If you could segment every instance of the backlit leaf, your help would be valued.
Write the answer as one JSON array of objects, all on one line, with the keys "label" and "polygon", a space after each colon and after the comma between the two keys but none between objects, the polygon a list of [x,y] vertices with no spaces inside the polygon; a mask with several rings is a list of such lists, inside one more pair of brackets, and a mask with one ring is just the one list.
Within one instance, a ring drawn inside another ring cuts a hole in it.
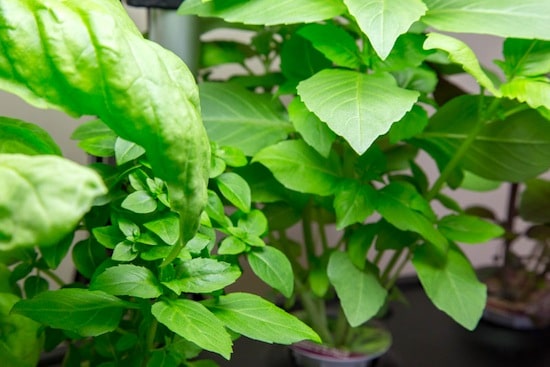
[{"label": "backlit leaf", "polygon": [[362,324],[375,316],[380,309],[384,304],[388,293],[380,283],[376,275],[372,274],[367,270],[362,271],[354,266],[347,253],[336,251],[330,257],[327,271],[329,278],[335,289],[347,319],[351,326],[357,326]]},{"label": "backlit leaf", "polygon": [[[371,74],[365,74],[357,72],[332,69],[321,71],[298,85],[298,93],[306,106],[331,128],[336,133],[344,138],[358,154],[364,153],[378,136],[386,133],[390,128],[392,123],[402,118],[412,107],[420,94],[416,92],[399,88],[391,75],[385,73]],[[386,107],[391,104],[391,109]]]},{"label": "backlit leaf", "polygon": [[386,58],[392,49],[397,38],[402,34],[408,31],[412,24],[420,18],[425,13],[427,9],[424,3],[420,0],[343,0],[350,12],[355,18],[360,28],[368,37],[373,47],[377,53],[382,59]]},{"label": "backlit leaf", "polygon": [[153,315],[158,321],[169,329],[187,340],[192,342],[202,348],[219,354],[228,360],[232,352],[232,342],[221,321],[200,303],[186,299],[170,300],[165,298],[153,304],[151,311]]},{"label": "backlit leaf", "polygon": [[16,154],[0,154],[0,182],[4,182],[0,195],[0,249],[7,250],[17,247],[48,246],[56,244],[75,228],[84,215],[92,206],[94,199],[106,193],[106,189],[99,175],[92,170],[60,157],[51,155],[31,156]]},{"label": "backlit leaf", "polygon": [[290,344],[305,339],[321,342],[319,338],[313,330],[298,319],[260,297],[255,295],[244,293],[232,293],[219,297],[218,302],[206,302],[205,305],[230,329],[249,338],[268,343]]}]

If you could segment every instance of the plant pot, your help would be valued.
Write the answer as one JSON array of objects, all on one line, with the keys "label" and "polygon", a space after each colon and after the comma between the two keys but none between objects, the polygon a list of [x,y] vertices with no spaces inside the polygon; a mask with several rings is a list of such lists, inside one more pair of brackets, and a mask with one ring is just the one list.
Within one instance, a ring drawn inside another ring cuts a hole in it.
[{"label": "plant pot", "polygon": [[[528,293],[523,299],[518,300],[506,299],[501,294],[510,293],[514,290],[507,289],[503,284],[502,275],[498,269],[488,269],[481,275],[488,287],[488,297],[483,316],[484,320],[488,321],[501,326],[519,330],[527,330],[544,329],[550,327],[550,280],[545,280],[545,286]],[[521,279],[523,272],[512,273],[513,279]],[[522,283],[515,285],[511,282],[507,282],[520,290]]]},{"label": "plant pot", "polygon": [[325,346],[308,341],[303,341],[290,346],[291,355],[295,366],[302,367],[365,367],[374,366],[377,361],[389,348],[391,344],[391,334],[386,329],[379,326],[367,325],[360,328],[350,343],[351,350],[342,350]]}]

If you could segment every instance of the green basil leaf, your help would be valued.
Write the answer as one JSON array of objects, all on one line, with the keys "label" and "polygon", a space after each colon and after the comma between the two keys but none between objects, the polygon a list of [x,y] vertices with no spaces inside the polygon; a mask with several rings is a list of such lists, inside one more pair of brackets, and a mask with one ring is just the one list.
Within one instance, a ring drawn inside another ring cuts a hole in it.
[{"label": "green basil leaf", "polygon": [[32,298],[39,294],[48,290],[49,288],[49,284],[47,280],[39,276],[30,276],[25,279],[23,290],[24,288],[26,298]]},{"label": "green basil leaf", "polygon": [[111,225],[110,226],[96,227],[92,229],[93,236],[100,244],[106,248],[110,249],[114,249],[116,245],[125,239],[125,238],[117,226]]},{"label": "green basil leaf", "polygon": [[24,367],[36,366],[39,364],[41,353],[44,347],[44,337],[43,326],[33,320],[21,315],[9,312],[13,306],[20,298],[10,293],[0,293],[0,321],[3,331],[0,343],[0,354],[2,357],[2,365],[9,367],[13,367],[17,366]]},{"label": "green basil leaf", "polygon": [[464,243],[478,244],[486,242],[504,234],[504,229],[498,225],[484,220],[478,217],[461,214],[462,215],[449,215],[442,218],[438,223],[438,229],[443,235],[453,241]]},{"label": "green basil leaf", "polygon": [[40,250],[42,257],[50,269],[56,269],[66,257],[73,242],[74,237],[74,233],[70,233],[69,235],[64,238],[57,244],[53,246],[45,247],[41,247]]},{"label": "green basil leaf", "polygon": [[251,201],[251,192],[247,182],[237,174],[233,172],[226,172],[216,178],[216,182],[220,191],[225,198],[243,212],[247,213],[250,211]]},{"label": "green basil leaf", "polygon": [[250,251],[247,255],[247,259],[253,272],[266,283],[280,292],[287,298],[291,298],[294,288],[294,276],[291,265],[284,253],[274,247],[266,246],[261,248]]},{"label": "green basil leaf", "polygon": [[[506,119],[494,121],[486,125],[479,133],[460,163],[463,168],[479,176],[492,180],[500,181],[521,182],[539,175],[547,170],[550,166],[550,126],[547,120],[534,110],[527,110],[510,115]],[[447,103],[434,114],[427,129],[419,136],[423,142],[428,143],[447,156],[453,155],[477,123],[479,107],[479,99],[475,96],[463,96],[454,99]]]},{"label": "green basil leaf", "polygon": [[36,125],[19,120],[5,117],[0,117],[0,153],[19,153],[28,155],[45,154],[62,155],[61,149],[50,136],[47,131]]},{"label": "green basil leaf", "polygon": [[297,33],[311,42],[313,47],[325,55],[326,57],[337,65],[347,67],[353,69],[358,68],[361,64],[360,52],[355,40],[350,34],[341,27],[330,24],[315,24],[309,24],[299,29]]},{"label": "green basil leaf", "polygon": [[437,29],[448,32],[471,33],[489,34],[497,36],[533,39],[550,39],[550,30],[547,26],[550,22],[550,4],[536,0],[525,0],[521,2],[521,10],[518,9],[518,3],[514,0],[485,0],[481,2],[474,2],[467,0],[442,1],[438,0],[423,0],[429,10],[421,20],[427,24]]},{"label": "green basil leaf", "polygon": [[[358,154],[364,153],[371,145],[377,137],[387,132],[390,128],[392,123],[402,118],[412,107],[420,93],[398,87],[394,78],[387,73],[367,74],[356,72],[332,69],[321,71],[298,85],[298,93],[309,110],[313,112],[337,134],[343,137]],[[392,105],[391,109],[387,108],[388,104]]]},{"label": "green basil leaf", "polygon": [[504,41],[503,48],[504,62],[496,63],[502,68],[508,79],[511,79],[516,76],[535,77],[544,75],[550,72],[550,42],[536,39],[532,40],[526,39],[515,39],[509,38]]},{"label": "green basil leaf", "polygon": [[[18,95],[29,103],[42,108],[55,108],[73,115],[98,115],[119,136],[142,146],[147,152],[147,156],[156,175],[167,182],[172,208],[180,213],[182,237],[186,241],[194,235],[198,226],[200,214],[205,206],[209,163],[209,143],[201,120],[198,93],[193,75],[177,55],[144,38],[119,1],[95,1],[90,12],[90,4],[81,2],[50,2],[6,0],[0,3],[0,39],[4,51],[0,57],[1,88]],[[27,24],[24,30],[19,24]]]},{"label": "green basil leaf", "polygon": [[127,240],[124,240],[116,245],[111,256],[112,260],[117,261],[124,262],[128,262],[133,260],[137,258],[138,254],[135,247],[134,243]]},{"label": "green basil leaf", "polygon": [[288,109],[289,117],[295,128],[301,135],[305,141],[324,157],[328,159],[332,145],[336,138],[336,134],[322,121],[313,113],[309,111],[302,101],[297,97],[289,104]]},{"label": "green basil leaf", "polygon": [[0,197],[0,249],[7,250],[19,247],[42,246],[50,246],[59,242],[73,230],[84,215],[92,206],[94,199],[106,193],[106,189],[100,177],[92,170],[65,159],[53,155],[35,156],[28,156],[17,154],[0,154],[0,181],[6,183],[3,187]]},{"label": "green basil leaf", "polygon": [[203,17],[219,17],[231,22],[250,24],[266,25],[315,22],[331,18],[343,13],[345,9],[342,3],[336,0],[280,0],[276,2],[269,0],[241,1],[228,1],[221,5],[220,2],[197,0],[186,0],[179,8],[178,13],[183,14],[194,14]]},{"label": "green basil leaf", "polygon": [[231,264],[213,259],[203,258],[195,258],[183,262],[177,269],[180,275],[176,279],[162,283],[177,294],[184,292],[189,293],[210,293],[221,289],[235,282],[240,277],[241,272],[238,267]]},{"label": "green basil leaf", "polygon": [[217,302],[213,301],[205,301],[205,306],[211,311],[230,329],[249,338],[268,343],[290,344],[298,341],[307,339],[320,342],[320,339],[314,331],[308,326],[295,317],[262,298],[255,295],[244,293],[231,293],[231,294],[220,296]]},{"label": "green basil leaf", "polygon": [[303,140],[287,140],[265,148],[254,157],[253,161],[262,163],[272,172],[276,179],[289,189],[307,193],[311,193],[324,196],[330,195],[334,192],[339,181],[340,167],[338,160],[333,155],[328,159],[324,158],[312,148],[307,145]]},{"label": "green basil leaf", "polygon": [[336,216],[336,225],[337,229],[341,229],[355,223],[360,223],[373,213],[375,209],[376,191],[373,187],[367,184],[361,184],[357,181],[353,180],[345,180],[339,187],[335,194],[334,205]]},{"label": "green basil leaf", "polygon": [[77,271],[85,277],[90,279],[98,267],[107,257],[105,249],[90,239],[83,240],[76,243],[72,250],[72,259]]},{"label": "green basil leaf", "polygon": [[389,130],[389,138],[391,143],[394,144],[402,140],[406,140],[415,136],[424,130],[424,129],[428,124],[428,114],[423,108],[415,104],[410,111],[400,120],[394,123]]},{"label": "green basil leaf", "polygon": [[379,196],[377,202],[377,210],[384,219],[397,228],[404,231],[412,231],[418,233],[428,241],[435,245],[442,255],[446,253],[448,246],[448,242],[434,226],[435,219],[424,208],[427,202],[422,201],[421,197],[413,188],[398,182],[393,182],[388,185],[378,192]]},{"label": "green basil leaf", "polygon": [[254,209],[247,213],[243,216],[238,219],[238,227],[244,230],[248,234],[254,236],[262,236],[267,231],[268,227],[268,223],[267,219],[262,211]]},{"label": "green basil leaf", "polygon": [[91,291],[86,289],[69,288],[43,292],[30,299],[21,300],[13,306],[12,312],[25,316],[51,327],[70,331],[83,336],[97,336],[115,330],[122,316],[123,310],[127,307],[126,303],[116,297],[101,291]]},{"label": "green basil leaf", "polygon": [[140,146],[130,141],[117,137],[114,147],[114,153],[116,160],[117,165],[122,165],[133,160],[138,158],[144,154],[145,154],[145,150]]},{"label": "green basil leaf", "polygon": [[187,340],[192,342],[202,348],[219,354],[228,360],[232,352],[232,342],[230,337],[220,320],[205,307],[197,302],[185,299],[171,300],[165,298],[153,304],[151,311],[153,315],[158,321],[169,329]]},{"label": "green basil leaf", "polygon": [[424,45],[424,49],[440,49],[447,52],[450,60],[461,65],[464,69],[467,72],[475,78],[478,83],[497,97],[501,95],[501,92],[496,88],[491,80],[480,66],[475,53],[462,41],[450,36],[436,33],[429,33]]},{"label": "green basil leaf", "polygon": [[140,190],[131,193],[125,198],[121,204],[122,208],[126,209],[133,212],[142,214],[151,213],[157,209],[157,202],[154,197],[153,198],[149,192]]},{"label": "green basil leaf", "polygon": [[218,254],[223,255],[236,255],[244,252],[247,248],[246,243],[238,237],[234,236],[228,236],[222,240],[219,246]]},{"label": "green basil leaf", "polygon": [[457,322],[469,330],[473,330],[481,317],[486,304],[486,286],[477,279],[475,272],[468,260],[457,247],[451,245],[444,264],[439,264],[439,260],[434,263],[430,247],[426,245],[417,248],[414,254],[413,263],[423,288],[436,307],[448,314]]},{"label": "green basil leaf", "polygon": [[128,264],[120,265],[108,268],[94,277],[90,285],[90,290],[100,290],[113,295],[122,295],[143,298],[156,298],[162,294],[162,287],[152,272],[148,269],[144,267]]},{"label": "green basil leaf", "polygon": [[380,283],[376,275],[372,274],[367,270],[362,271],[355,267],[352,262],[347,253],[336,251],[330,256],[327,270],[328,276],[335,289],[347,319],[352,327],[360,325],[374,317],[385,303],[387,295],[387,292]]},{"label": "green basil leaf", "polygon": [[166,244],[172,245],[176,243],[179,238],[179,219],[176,213],[169,212],[169,213],[159,216],[155,220],[144,223],[144,227],[146,228],[162,239]]},{"label": "green basil leaf", "polygon": [[535,109],[541,107],[548,109],[550,109],[550,78],[542,77],[536,79],[517,77],[501,86],[502,93],[505,97],[527,103],[531,107]]},{"label": "green basil leaf", "polygon": [[269,98],[251,92],[242,87],[229,83],[202,83],[200,86],[201,106],[202,113],[208,136],[220,146],[227,146],[239,148],[247,155],[253,155],[264,146],[268,146],[286,138],[292,127],[284,118],[280,104],[275,104]]},{"label": "green basil leaf", "polygon": [[402,34],[408,31],[412,24],[417,21],[427,10],[426,5],[420,0],[343,0],[351,14],[356,20],[363,33],[367,35],[372,46],[379,56],[383,59],[387,57],[392,49],[397,38]]}]

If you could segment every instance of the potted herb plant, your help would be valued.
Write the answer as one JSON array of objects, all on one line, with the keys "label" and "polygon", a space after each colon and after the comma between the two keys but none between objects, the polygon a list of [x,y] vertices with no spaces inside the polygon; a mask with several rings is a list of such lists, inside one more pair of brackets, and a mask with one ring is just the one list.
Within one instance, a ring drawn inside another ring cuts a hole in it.
[{"label": "potted herb plant", "polygon": [[[241,292],[227,293],[225,287],[236,282],[242,273],[237,258],[227,258],[212,252],[221,231],[247,232],[253,246],[266,246],[251,233],[263,231],[262,214],[243,204],[236,219],[219,210],[212,219],[203,208],[218,198],[206,192],[210,176],[233,187],[232,177],[211,170],[210,145],[201,121],[196,81],[178,56],[143,38],[117,0],[74,1],[8,0],[0,2],[0,87],[41,108],[54,108],[72,115],[89,115],[101,118],[80,125],[73,136],[85,151],[101,157],[113,157],[114,165],[99,162],[86,167],[62,158],[59,147],[45,131],[31,123],[4,117],[0,118],[0,179],[3,187],[0,202],[0,357],[4,366],[36,366],[41,351],[63,346],[63,365],[130,366],[214,366],[214,361],[196,359],[202,349],[230,358],[234,339],[240,334],[266,342],[291,343],[305,338],[318,339],[317,334],[295,317],[256,295]],[[54,272],[62,260],[72,256],[79,278],[66,285]],[[230,166],[240,164],[242,157],[227,150],[223,161]]]},{"label": "potted herb plant", "polygon": [[[503,222],[507,232],[498,255],[499,259],[499,264],[486,270],[485,280],[488,285],[488,306],[484,317],[494,322],[516,329],[530,330],[547,328],[550,324],[549,314],[550,294],[550,282],[549,273],[550,255],[548,245],[548,205],[550,197],[548,195],[549,184],[547,179],[537,178],[527,181],[521,185],[516,183],[510,185],[508,212]],[[496,217],[496,213],[485,211],[491,216]]]},{"label": "potted herb plant", "polygon": [[[178,11],[205,17],[206,30],[219,29],[204,35],[200,91],[203,116],[209,137],[215,142],[214,161],[220,161],[226,149],[239,149],[250,158],[249,164],[231,171],[242,180],[242,194],[268,217],[269,230],[265,238],[273,247],[247,248],[236,236],[221,245],[218,251],[231,255],[246,253],[254,273],[291,300],[297,300],[305,312],[304,319],[318,332],[326,346],[340,348],[352,353],[359,326],[376,317],[391,299],[400,297],[395,283],[404,267],[411,262],[428,297],[440,309],[469,330],[475,328],[486,305],[486,286],[478,280],[475,270],[461,249],[461,245],[483,243],[505,232],[494,222],[465,211],[453,196],[454,189],[479,185],[488,181],[522,182],[540,175],[550,167],[548,109],[548,50],[547,3],[524,1],[519,12],[515,1],[472,3],[468,1],[356,1],[352,0],[250,1],[187,0]],[[502,79],[483,68],[470,46],[446,32],[490,34],[505,37]],[[470,94],[453,84],[448,75],[465,72],[475,80],[480,90]],[[328,304],[337,297],[339,308],[334,314],[327,312]],[[302,233],[293,237],[288,232],[298,222]],[[233,66],[230,76],[218,72],[220,66]],[[230,38],[223,28],[242,34],[244,38]],[[438,167],[436,175],[427,170],[431,161]],[[237,207],[239,194],[227,203]]]}]

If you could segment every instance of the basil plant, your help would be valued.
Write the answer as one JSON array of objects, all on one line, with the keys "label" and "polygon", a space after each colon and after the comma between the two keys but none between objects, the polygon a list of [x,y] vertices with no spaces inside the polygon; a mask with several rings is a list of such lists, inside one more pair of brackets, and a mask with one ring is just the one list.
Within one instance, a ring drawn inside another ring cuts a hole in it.
[{"label": "basil plant", "polygon": [[[320,340],[315,332],[295,317],[255,294],[225,291],[226,287],[236,282],[243,272],[238,257],[216,252],[219,239],[230,234],[241,235],[248,249],[267,247],[260,237],[268,223],[263,214],[244,202],[230,217],[216,204],[233,195],[230,189],[216,196],[207,188],[210,177],[234,186],[234,176],[211,170],[211,145],[202,123],[198,90],[193,76],[179,57],[142,37],[117,0],[4,0],[0,2],[0,87],[39,108],[53,108],[75,116],[95,116],[75,130],[73,137],[84,151],[100,158],[86,167],[63,158],[58,144],[42,129],[32,123],[0,116],[0,179],[2,186],[0,197],[0,354],[3,366],[35,366],[42,351],[62,347],[64,366],[216,366],[214,361],[200,360],[203,349],[230,359],[234,339],[241,335],[269,343],[292,343],[303,339]],[[54,271],[66,257],[73,260],[78,276],[75,282],[66,284]],[[236,151],[226,150],[222,161],[229,167],[239,166],[246,159]]]},{"label": "basil plant", "polygon": [[[225,172],[213,180],[217,185],[209,193],[208,213],[221,212],[216,193],[232,192],[224,204],[242,210],[242,203],[250,203],[267,217],[269,229],[264,238],[271,246],[249,249],[246,236],[260,234],[254,229],[245,227],[246,233],[231,233],[218,248],[220,253],[245,255],[257,275],[304,311],[306,320],[328,345],[352,348],[354,330],[382,313],[390,300],[401,298],[396,282],[406,265],[413,264],[423,289],[434,305],[467,329],[475,328],[485,308],[487,292],[462,248],[504,236],[502,225],[463,205],[453,197],[456,189],[491,191],[503,183],[528,181],[546,172],[550,166],[550,86],[548,76],[550,69],[550,3],[532,0],[522,1],[520,10],[515,0],[475,2],[464,0],[287,0],[212,1],[186,0],[178,12],[201,16],[208,32],[203,39],[199,93],[207,134],[216,144],[213,154],[214,172]],[[475,52],[454,33],[491,34],[502,38],[502,54],[496,74],[481,66]],[[226,152],[239,149],[248,159],[246,164],[226,172]],[[470,93],[452,82],[451,75],[465,73],[476,82],[477,90]],[[336,301],[341,309],[335,321],[327,310]],[[437,167],[435,175],[427,171],[430,166]],[[234,71],[228,75],[219,69]]]}]

